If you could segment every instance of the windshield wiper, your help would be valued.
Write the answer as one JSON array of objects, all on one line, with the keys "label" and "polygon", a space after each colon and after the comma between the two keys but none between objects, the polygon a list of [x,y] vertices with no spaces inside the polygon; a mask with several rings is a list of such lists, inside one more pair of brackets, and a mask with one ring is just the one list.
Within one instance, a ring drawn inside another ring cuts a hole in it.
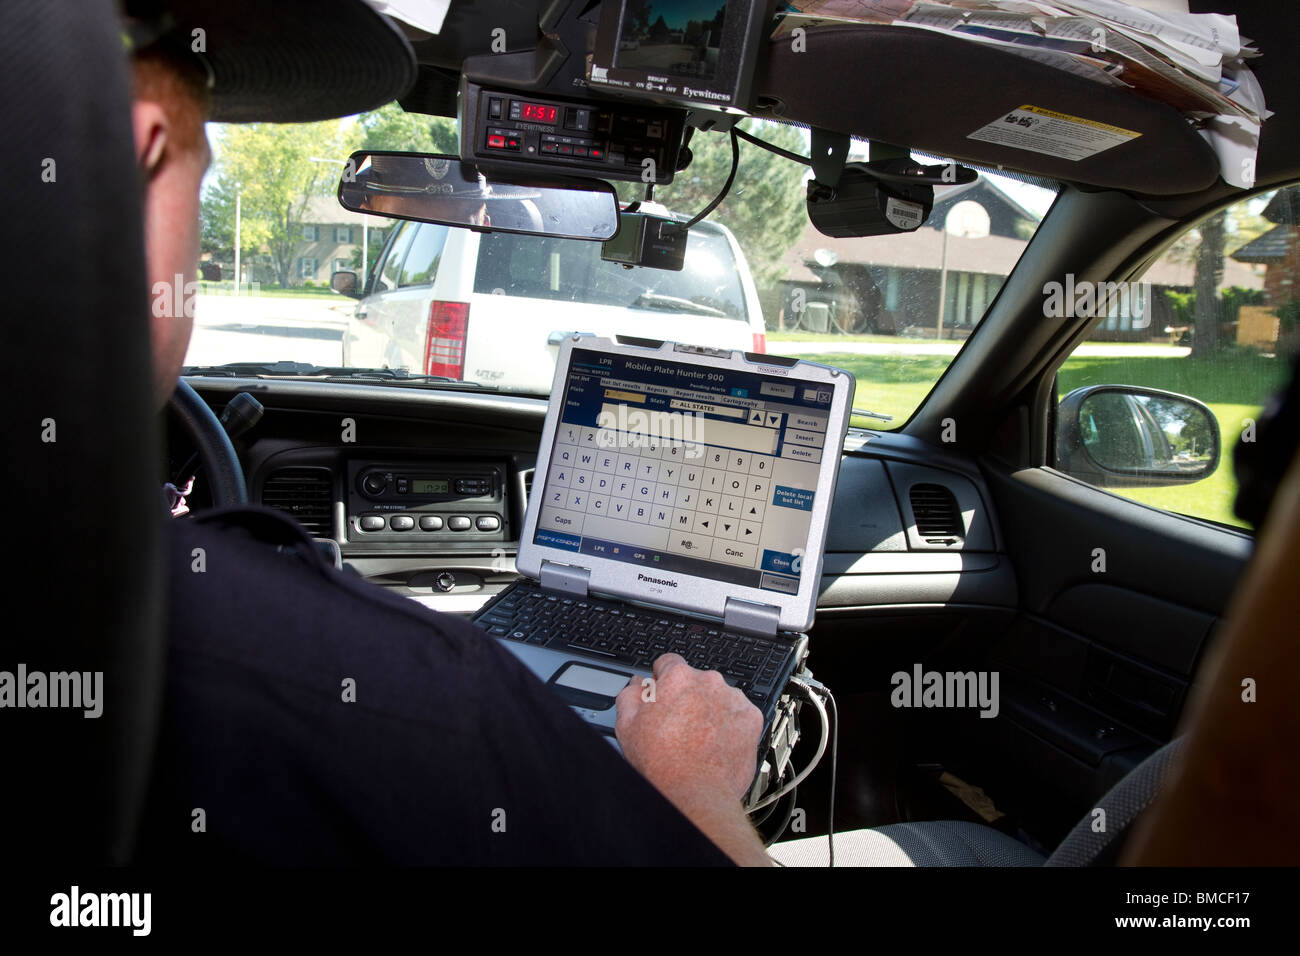
[{"label": "windshield wiper", "polygon": [[644,293],[631,303],[630,308],[637,308],[690,313],[724,318],[728,317],[727,312],[683,298],[651,293]]},{"label": "windshield wiper", "polygon": [[403,368],[326,367],[289,361],[279,361],[272,363],[237,362],[211,366],[185,366],[181,374],[214,377],[250,377],[311,378],[326,381],[381,381],[387,384],[435,385],[439,387],[481,390],[497,390],[497,386],[465,381],[444,376],[412,373]]}]

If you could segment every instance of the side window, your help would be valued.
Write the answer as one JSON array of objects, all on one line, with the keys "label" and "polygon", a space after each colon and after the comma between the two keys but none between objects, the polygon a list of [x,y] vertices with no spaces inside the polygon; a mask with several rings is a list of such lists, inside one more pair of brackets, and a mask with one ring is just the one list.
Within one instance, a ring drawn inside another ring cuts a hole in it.
[{"label": "side window", "polygon": [[[1056,468],[1136,501],[1173,512],[1235,526],[1246,525],[1232,513],[1237,487],[1231,459],[1238,440],[1253,441],[1254,425],[1265,403],[1287,380],[1289,358],[1300,348],[1300,185],[1257,194],[1217,211],[1187,230],[1137,281],[1126,283],[1076,283],[1071,275],[1043,290],[1046,314],[1054,308],[1097,309],[1103,316],[1058,372]],[[1180,396],[1196,400],[1209,411],[1181,400]],[[1219,437],[1215,463],[1214,429]]]},{"label": "side window", "polygon": [[448,227],[435,224],[421,224],[417,230],[400,273],[398,285],[404,287],[431,284],[436,276],[439,259],[448,235]]},{"label": "side window", "polygon": [[404,222],[397,226],[394,235],[387,248],[386,255],[379,272],[379,278],[372,292],[380,292],[391,291],[397,287],[401,267],[416,230],[416,225],[411,222]]}]

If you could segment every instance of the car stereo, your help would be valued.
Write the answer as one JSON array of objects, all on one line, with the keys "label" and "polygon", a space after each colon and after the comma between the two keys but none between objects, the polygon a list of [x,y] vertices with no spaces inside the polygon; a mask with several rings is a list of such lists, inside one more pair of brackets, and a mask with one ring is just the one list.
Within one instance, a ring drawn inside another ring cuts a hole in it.
[{"label": "car stereo", "polygon": [[731,0],[714,3],[690,3],[679,0],[607,0],[603,3],[586,77],[591,88],[683,106],[737,112],[750,108],[751,85],[758,53],[776,5],[774,0]]},{"label": "car stereo", "polygon": [[509,514],[504,491],[505,471],[499,463],[470,463],[350,461],[348,467],[346,526],[349,542],[376,541],[392,542],[417,540],[442,542],[505,541],[509,534]]},{"label": "car stereo", "polygon": [[542,170],[591,175],[605,179],[667,183],[672,182],[686,114],[681,110],[609,101],[588,101],[486,88],[464,78],[460,98],[461,160],[491,167],[529,171],[535,174]]}]

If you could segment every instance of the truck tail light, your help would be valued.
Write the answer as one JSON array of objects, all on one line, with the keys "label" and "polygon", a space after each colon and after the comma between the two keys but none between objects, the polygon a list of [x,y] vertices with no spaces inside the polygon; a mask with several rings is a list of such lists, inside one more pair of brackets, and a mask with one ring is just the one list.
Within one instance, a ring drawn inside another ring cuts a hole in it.
[{"label": "truck tail light", "polygon": [[431,303],[427,330],[424,369],[426,374],[444,376],[459,380],[463,378],[469,303],[436,300]]},{"label": "truck tail light", "polygon": [[752,353],[761,354],[766,354],[766,338],[765,333],[753,333],[752,338]]}]

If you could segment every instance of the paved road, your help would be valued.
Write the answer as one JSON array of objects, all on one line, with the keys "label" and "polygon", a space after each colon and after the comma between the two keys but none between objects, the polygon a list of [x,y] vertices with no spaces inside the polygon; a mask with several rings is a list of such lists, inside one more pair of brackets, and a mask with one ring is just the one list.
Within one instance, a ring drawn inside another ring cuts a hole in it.
[{"label": "paved road", "polygon": [[196,299],[194,332],[185,360],[185,364],[223,364],[236,361],[271,362],[284,359],[321,365],[339,365],[342,359],[342,338],[355,303],[345,297],[295,298],[260,296],[199,295]]}]

